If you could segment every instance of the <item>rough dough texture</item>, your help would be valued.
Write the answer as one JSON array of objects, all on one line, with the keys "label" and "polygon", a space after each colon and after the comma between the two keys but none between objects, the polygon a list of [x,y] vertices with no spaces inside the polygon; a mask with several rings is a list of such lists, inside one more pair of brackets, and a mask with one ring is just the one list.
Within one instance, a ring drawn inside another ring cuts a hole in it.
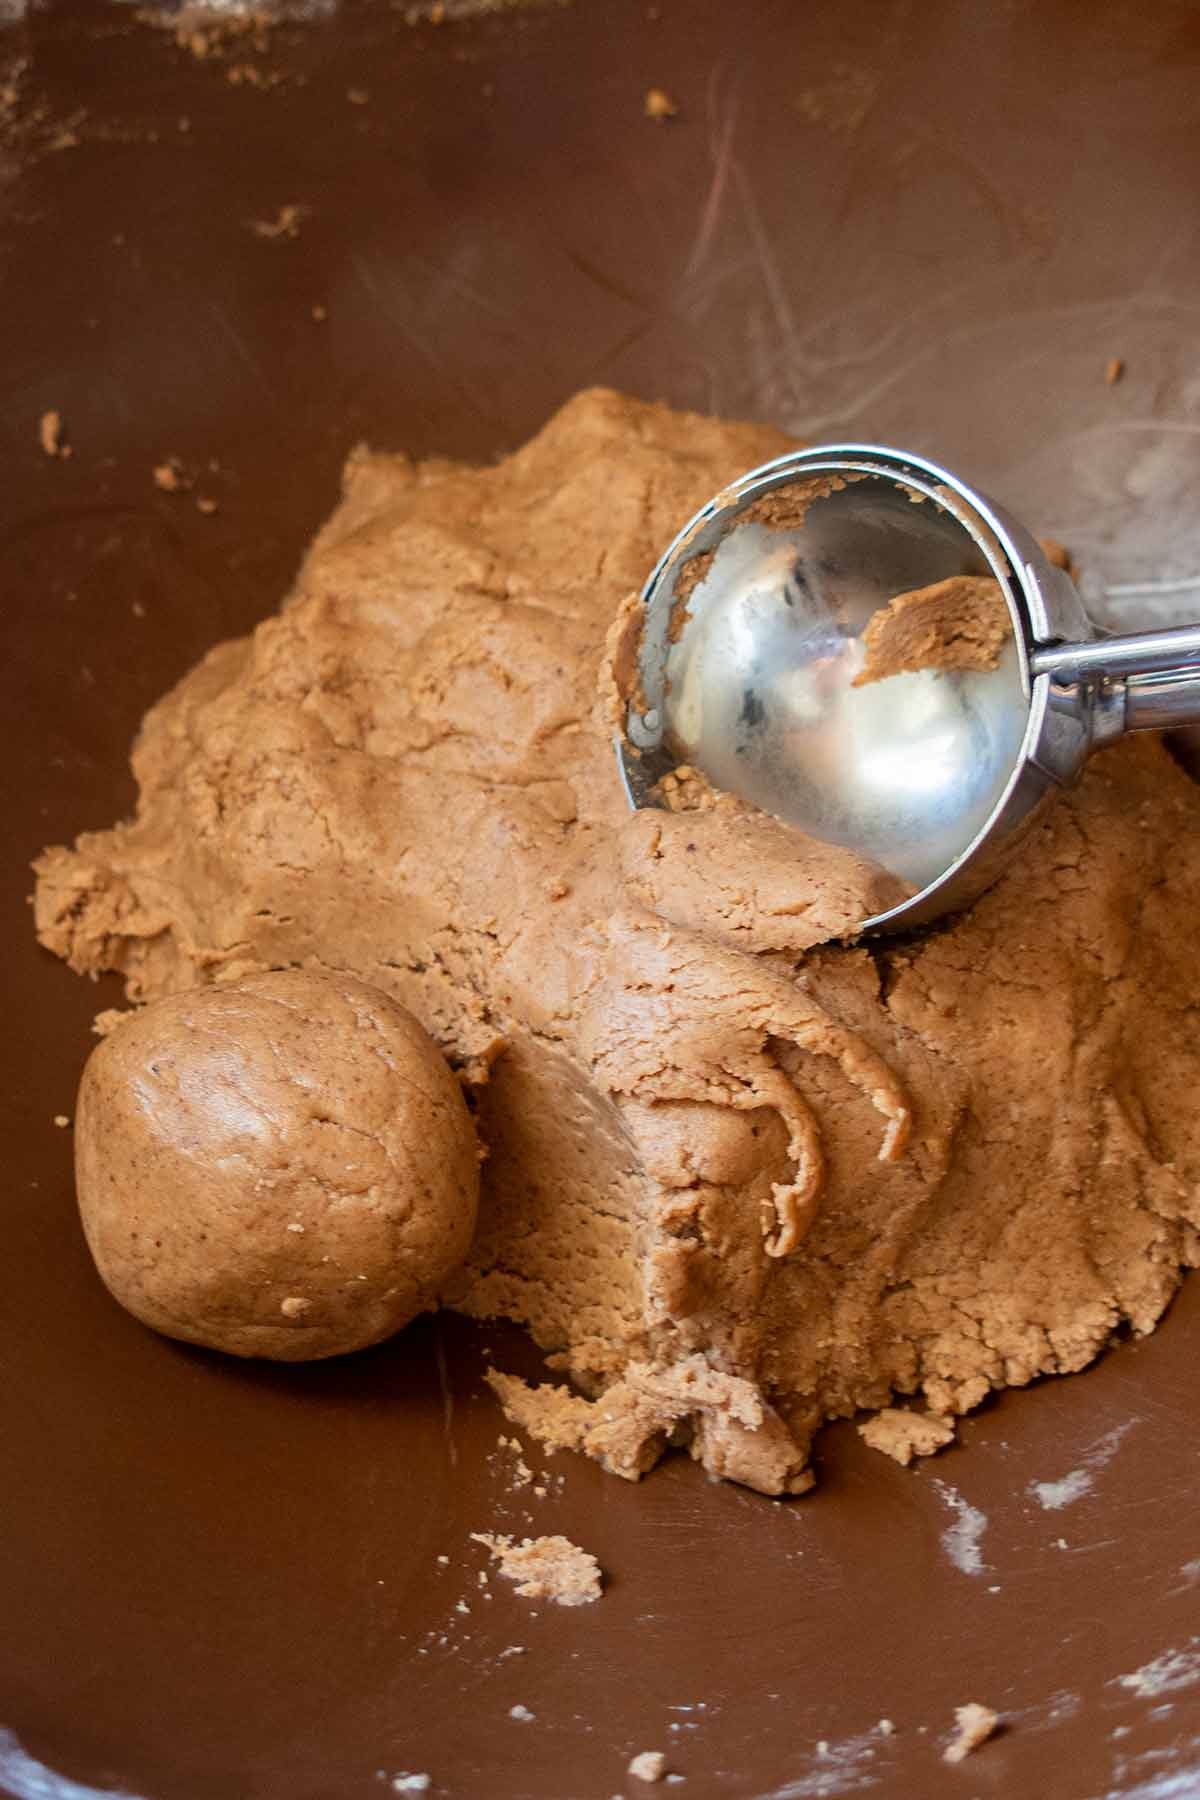
[{"label": "rough dough texture", "polygon": [[859,1425],[858,1430],[865,1442],[906,1467],[915,1457],[932,1455],[953,1441],[955,1434],[953,1420],[939,1415],[885,1407]]},{"label": "rough dough texture", "polygon": [[348,976],[292,970],[190,991],[153,1002],[102,1039],[84,1068],[76,1125],[76,1183],[83,1226],[101,1275],[114,1296],[141,1320],[167,1335],[242,1355],[301,1361],[358,1349],[388,1336],[430,1306],[471,1245],[478,1200],[478,1145],[460,1088],[420,1023],[380,991]]},{"label": "rough dough texture", "polygon": [[962,1761],[995,1733],[999,1724],[999,1715],[991,1708],[976,1702],[969,1702],[955,1709],[956,1734],[943,1753],[943,1760],[954,1765]]},{"label": "rough dough texture", "polygon": [[133,758],[141,792],[137,818],[41,857],[36,917],[43,942],[81,971],[120,970],[134,999],[275,965],[352,969],[412,1009],[471,1085],[486,1160],[477,1236],[447,1299],[467,1314],[523,1320],[572,1388],[549,1387],[533,1405],[610,1466],[634,1475],[681,1441],[709,1469],[777,1494],[805,1488],[811,1436],[822,1421],[919,1394],[934,1414],[959,1415],[997,1388],[1084,1367],[1123,1325],[1150,1330],[1198,1247],[1200,983],[1192,941],[1200,900],[1200,794],[1156,741],[1131,741],[1103,754],[1033,830],[1017,865],[963,917],[908,939],[859,947],[841,942],[861,916],[853,881],[797,859],[795,833],[744,809],[629,813],[614,771],[609,725],[595,698],[606,632],[682,522],[740,472],[788,448],[778,433],[670,412],[603,392],[580,395],[514,457],[481,471],[358,453],[347,464],[344,502],[317,538],[286,605],[248,640],[219,646],[148,715]]},{"label": "rough dough texture", "polygon": [[597,1558],[562,1535],[543,1536],[516,1543],[511,1536],[471,1533],[472,1539],[485,1546],[498,1564],[500,1574],[515,1584],[518,1594],[530,1598],[546,1598],[565,1606],[575,1606],[599,1600],[602,1592],[602,1573]]},{"label": "rough dough texture", "polygon": [[900,673],[929,670],[985,672],[996,668],[1003,646],[1013,635],[1007,601],[999,582],[992,577],[956,576],[898,595],[873,615],[861,635],[866,661],[851,685],[861,687]]}]

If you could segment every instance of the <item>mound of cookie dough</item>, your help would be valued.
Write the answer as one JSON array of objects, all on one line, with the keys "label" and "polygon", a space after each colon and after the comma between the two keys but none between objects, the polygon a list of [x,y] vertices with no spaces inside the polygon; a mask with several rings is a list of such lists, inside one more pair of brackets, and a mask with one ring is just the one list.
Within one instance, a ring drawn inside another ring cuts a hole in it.
[{"label": "mound of cookie dough", "polygon": [[592,392],[577,397],[529,444],[495,468],[471,469],[357,452],[346,466],[344,500],[315,541],[288,601],[247,640],[220,645],[147,716],[133,759],[141,794],[135,819],[46,852],[38,864],[37,922],[42,941],[81,972],[120,971],[134,1000],[281,967],[350,969],[415,1013],[469,1086],[486,1157],[477,1235],[443,1298],[470,1315],[522,1320],[569,1386],[505,1384],[507,1403],[550,1442],[575,1445],[631,1477],[680,1441],[710,1470],[776,1494],[805,1489],[812,1433],[828,1418],[913,1404],[936,1424],[883,1435],[918,1449],[994,1389],[1085,1366],[1123,1325],[1151,1329],[1198,1247],[1200,982],[1191,945],[1200,892],[1200,794],[1155,740],[1108,750],[1034,830],[1017,865],[967,914],[904,942],[853,944],[871,873],[804,854],[796,835],[741,806],[629,814],[617,779],[598,681],[608,627],[684,520],[736,475],[788,447],[782,436]]},{"label": "mound of cookie dough", "polygon": [[241,1355],[293,1361],[326,1357],[377,1343],[429,1307],[466,1254],[474,1231],[478,1192],[478,1143],[458,1084],[419,1022],[376,987],[333,973],[292,970],[161,997],[117,1026],[92,1052],[81,1083],[76,1120],[76,1182],[82,1222],[100,1274],[114,1296],[142,1321],[167,1335]]}]

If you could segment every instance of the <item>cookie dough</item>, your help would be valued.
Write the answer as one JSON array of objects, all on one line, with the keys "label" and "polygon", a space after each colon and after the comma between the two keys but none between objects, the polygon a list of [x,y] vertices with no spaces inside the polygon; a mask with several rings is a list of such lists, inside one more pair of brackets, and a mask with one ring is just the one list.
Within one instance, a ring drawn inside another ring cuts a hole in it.
[{"label": "cookie dough", "polygon": [[577,397],[529,444],[495,467],[473,469],[361,452],[349,459],[342,504],[317,538],[286,604],[248,639],[218,646],[147,717],[133,759],[141,793],[135,819],[46,852],[39,862],[36,920],[43,942],[81,972],[118,970],[135,1000],[284,965],[351,969],[414,1012],[470,1086],[487,1150],[477,1235],[442,1297],[467,1314],[523,1321],[567,1384],[510,1394],[608,1466],[634,1476],[680,1442],[708,1469],[777,1494],[806,1488],[811,1437],[824,1419],[877,1411],[904,1397],[949,1422],[997,1389],[1085,1366],[1122,1327],[1150,1330],[1200,1250],[1200,979],[1192,946],[1200,898],[1200,793],[1154,739],[1106,750],[1032,830],[1019,859],[972,909],[933,931],[861,945],[848,941],[864,912],[853,872],[798,858],[796,834],[743,808],[628,812],[597,682],[610,626],[684,521],[741,472],[789,448],[783,436],[594,392]]},{"label": "cookie dough", "polygon": [[989,671],[997,667],[1002,650],[1013,634],[1006,596],[996,578],[960,575],[899,594],[872,616],[861,636],[866,661],[851,685],[865,686],[897,674],[924,671]]},{"label": "cookie dough", "polygon": [[515,1585],[517,1593],[527,1598],[548,1599],[565,1606],[575,1606],[594,1602],[601,1597],[603,1579],[599,1563],[593,1555],[562,1535],[551,1535],[525,1539],[518,1543],[509,1535],[471,1533],[472,1539],[485,1547],[498,1565],[500,1574]]},{"label": "cookie dough", "polygon": [[161,998],[116,1027],[94,1050],[81,1081],[76,1128],[76,1183],[83,1226],[101,1276],[115,1297],[142,1321],[169,1336],[243,1355],[296,1361],[331,1356],[378,1342],[432,1304],[467,1252],[477,1215],[478,1157],[474,1131],[460,1088],[422,1026],[390,997],[350,976],[290,970]]},{"label": "cookie dough", "polygon": [[955,1436],[953,1420],[932,1413],[887,1407],[881,1409],[858,1426],[859,1433],[868,1444],[906,1467],[915,1457],[932,1456],[952,1442]]},{"label": "cookie dough", "polygon": [[961,1762],[995,1734],[1000,1722],[999,1715],[994,1709],[976,1702],[969,1702],[955,1709],[955,1735],[943,1752],[943,1760],[954,1765]]}]

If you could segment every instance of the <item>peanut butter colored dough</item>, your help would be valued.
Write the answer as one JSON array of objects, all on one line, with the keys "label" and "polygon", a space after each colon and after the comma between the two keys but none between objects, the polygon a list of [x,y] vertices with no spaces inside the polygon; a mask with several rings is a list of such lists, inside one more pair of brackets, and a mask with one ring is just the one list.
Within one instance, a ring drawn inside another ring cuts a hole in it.
[{"label": "peanut butter colored dough", "polygon": [[867,909],[853,869],[797,855],[797,834],[743,807],[630,814],[617,780],[597,679],[611,622],[685,519],[740,472],[788,448],[784,437],[593,392],[576,397],[533,441],[498,466],[477,470],[356,452],[346,468],[344,501],[315,541],[288,602],[247,640],[219,646],[148,715],[133,758],[141,794],[136,819],[42,855],[36,912],[41,939],[79,971],[120,970],[134,999],[284,964],[351,969],[413,1010],[470,1084],[487,1151],[477,1237],[444,1298],[467,1314],[523,1320],[571,1386],[509,1391],[546,1435],[634,1476],[681,1440],[708,1469],[774,1493],[804,1490],[811,1436],[822,1421],[912,1397],[950,1419],[1001,1387],[1084,1367],[1124,1323],[1148,1332],[1198,1252],[1200,989],[1192,943],[1200,896],[1200,793],[1153,739],[1107,750],[1032,832],[1019,860],[971,911],[914,938],[859,947],[843,941]]},{"label": "peanut butter colored dough", "polygon": [[953,1441],[955,1434],[952,1420],[933,1414],[889,1407],[881,1409],[858,1426],[859,1433],[870,1446],[881,1451],[906,1467],[915,1457],[932,1455]]},{"label": "peanut butter colored dough", "polygon": [[509,1535],[471,1533],[472,1539],[485,1547],[498,1564],[501,1575],[514,1584],[519,1595],[536,1599],[547,1598],[566,1607],[596,1602],[604,1591],[602,1573],[597,1558],[564,1536],[552,1535],[525,1539],[518,1543]]},{"label": "peanut butter colored dough", "polygon": [[955,1709],[955,1736],[943,1752],[943,1760],[952,1764],[961,1762],[995,1734],[1000,1722],[999,1714],[993,1709],[977,1702],[969,1702]]},{"label": "peanut butter colored dough", "polygon": [[1013,632],[1005,594],[996,578],[959,575],[899,594],[872,616],[861,637],[867,659],[851,685],[864,686],[900,673],[928,670],[984,672],[996,668],[1001,651]]},{"label": "peanut butter colored dough", "polygon": [[386,1338],[437,1300],[438,1291],[466,1254],[474,1230],[478,1191],[478,1145],[460,1088],[420,1024],[385,994],[351,977],[290,970],[157,999],[104,1038],[91,1055],[81,1083],[76,1129],[76,1182],[83,1225],[100,1273],[114,1296],[145,1323],[170,1336],[247,1356],[303,1361],[354,1350]]}]

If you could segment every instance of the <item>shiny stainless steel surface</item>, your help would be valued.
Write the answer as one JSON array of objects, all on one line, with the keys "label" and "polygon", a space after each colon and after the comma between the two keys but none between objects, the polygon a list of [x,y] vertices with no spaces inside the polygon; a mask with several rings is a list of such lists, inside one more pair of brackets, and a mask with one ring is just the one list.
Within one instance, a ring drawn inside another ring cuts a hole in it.
[{"label": "shiny stainless steel surface", "polygon": [[[1200,720],[1200,627],[1096,640],[1068,576],[1050,564],[1037,541],[1000,509],[932,462],[875,446],[837,445],[787,455],[744,476],[702,509],[670,546],[643,591],[638,693],[615,745],[631,805],[655,805],[661,774],[683,762],[697,767],[712,781],[815,837],[850,847],[913,884],[905,904],[865,922],[871,929],[921,924],[969,900],[991,882],[1048,794],[1074,777],[1091,749],[1124,731]],[[995,576],[1007,600],[1013,629],[994,669],[909,671],[856,687],[865,659],[863,631],[896,595],[960,574]]]},{"label": "shiny stainless steel surface", "polygon": [[1093,726],[1093,741],[1097,743],[1124,732],[1195,725],[1200,718],[1200,625],[1192,625],[1039,648],[1031,658],[1035,674],[1047,674],[1060,686],[1088,680],[1103,701],[1106,725],[1103,735]]}]

